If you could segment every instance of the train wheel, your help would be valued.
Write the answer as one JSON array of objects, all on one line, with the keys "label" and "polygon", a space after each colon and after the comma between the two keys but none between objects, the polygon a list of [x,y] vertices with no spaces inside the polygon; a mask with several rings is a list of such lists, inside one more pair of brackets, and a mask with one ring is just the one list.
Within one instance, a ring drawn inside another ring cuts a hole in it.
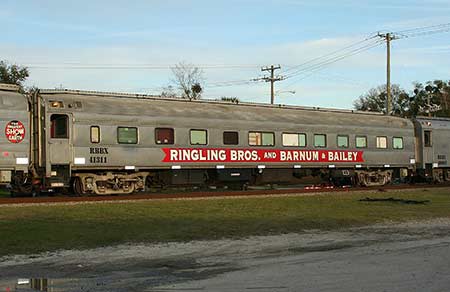
[{"label": "train wheel", "polygon": [[73,189],[74,193],[76,196],[80,196],[84,195],[84,193],[81,179],[79,177],[75,177],[73,183]]}]

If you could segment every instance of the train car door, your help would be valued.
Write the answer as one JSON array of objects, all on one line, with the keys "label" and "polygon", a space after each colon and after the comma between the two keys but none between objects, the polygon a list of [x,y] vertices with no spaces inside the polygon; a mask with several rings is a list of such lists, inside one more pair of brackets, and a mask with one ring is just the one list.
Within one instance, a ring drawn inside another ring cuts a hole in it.
[{"label": "train car door", "polygon": [[432,168],[433,164],[434,155],[433,146],[433,135],[432,130],[424,130],[423,133],[423,163],[425,164],[425,168],[428,170],[428,169]]},{"label": "train car door", "polygon": [[50,127],[49,140],[49,158],[50,164],[55,165],[55,164],[62,165],[69,165],[72,160],[72,141],[71,137],[72,133],[72,118],[71,114],[51,114],[49,123]]}]

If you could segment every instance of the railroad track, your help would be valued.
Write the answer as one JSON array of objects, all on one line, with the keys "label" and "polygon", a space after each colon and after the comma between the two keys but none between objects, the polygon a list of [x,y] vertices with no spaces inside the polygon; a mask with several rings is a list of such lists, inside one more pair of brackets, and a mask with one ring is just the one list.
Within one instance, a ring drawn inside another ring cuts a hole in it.
[{"label": "railroad track", "polygon": [[179,191],[160,193],[141,193],[129,195],[101,196],[87,196],[79,197],[55,195],[56,196],[28,197],[0,198],[0,205],[46,204],[51,203],[71,203],[94,202],[102,202],[151,200],[170,199],[195,198],[233,197],[246,197],[266,195],[277,195],[294,194],[303,195],[325,193],[364,191],[365,192],[412,189],[450,187],[450,184],[431,185],[429,184],[416,184],[414,185],[395,185],[380,187],[344,187],[314,186],[299,188],[287,188],[250,190],[242,191],[218,190],[204,191],[197,191],[183,192]]}]

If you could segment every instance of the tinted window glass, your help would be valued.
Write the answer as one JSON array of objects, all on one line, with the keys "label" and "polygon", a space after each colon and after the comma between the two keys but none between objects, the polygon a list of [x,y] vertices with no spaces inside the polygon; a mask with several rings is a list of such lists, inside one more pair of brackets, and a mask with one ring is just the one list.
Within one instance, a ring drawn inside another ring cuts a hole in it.
[{"label": "tinted window glass", "polygon": [[137,128],[133,127],[118,127],[117,136],[118,134],[118,143],[123,144],[137,144],[138,137],[137,132]]},{"label": "tinted window glass", "polygon": [[65,115],[53,114],[50,119],[51,123],[51,138],[68,138],[68,117],[69,116]]},{"label": "tinted window glass", "polygon": [[263,132],[262,135],[262,145],[265,146],[273,146],[274,144],[274,133],[269,133]]},{"label": "tinted window glass", "polygon": [[424,146],[427,147],[431,147],[432,145],[432,138],[431,131],[426,130],[425,132],[424,130]]},{"label": "tinted window glass", "polygon": [[326,135],[322,134],[315,134],[314,137],[314,146],[317,147],[326,147]]},{"label": "tinted window glass", "polygon": [[363,136],[357,136],[356,139],[356,147],[359,148],[366,148],[367,146],[367,137]]},{"label": "tinted window glass", "polygon": [[399,137],[394,137],[393,140],[393,148],[396,149],[403,149],[403,138]]},{"label": "tinted window glass", "polygon": [[239,143],[238,132],[223,132],[223,144],[226,145],[238,145]]},{"label": "tinted window glass", "polygon": [[299,134],[299,146],[302,147],[306,147],[307,143],[306,138],[306,134]]},{"label": "tinted window glass", "polygon": [[205,130],[191,130],[190,132],[190,136],[191,144],[194,145],[206,145],[207,143],[207,131]]},{"label": "tinted window glass", "polygon": [[155,143],[158,144],[174,144],[174,130],[171,128],[156,128],[155,131]]},{"label": "tinted window glass", "polygon": [[338,135],[337,138],[337,146],[341,148],[347,148],[349,145],[349,140],[348,136]]}]

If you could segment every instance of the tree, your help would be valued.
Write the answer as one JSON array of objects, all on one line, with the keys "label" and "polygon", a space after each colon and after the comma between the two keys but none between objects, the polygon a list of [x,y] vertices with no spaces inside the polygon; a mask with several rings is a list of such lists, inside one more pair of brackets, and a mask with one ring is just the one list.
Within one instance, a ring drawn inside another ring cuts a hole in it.
[{"label": "tree", "polygon": [[[362,95],[356,100],[354,101],[354,105],[355,109],[365,111],[379,112],[386,113],[386,101],[387,97],[385,85],[381,85],[377,87],[370,89],[366,94]],[[409,112],[409,95],[402,89],[396,84],[391,85],[391,97],[393,105],[392,107],[394,115],[408,116]]]},{"label": "tree", "polygon": [[[435,116],[450,117],[450,81],[435,80],[426,82],[425,85],[421,83],[414,83],[414,88],[412,92],[408,93],[397,85],[392,85],[391,90],[392,101],[393,110],[392,114],[405,117],[414,117],[420,115],[426,115],[430,112]],[[367,93],[361,96],[354,102],[354,106],[357,110],[381,112],[386,113],[386,94],[385,85],[370,89]]]},{"label": "tree", "polygon": [[27,67],[23,67],[15,64],[14,65],[8,64],[8,63],[4,61],[0,61],[0,82],[3,83],[18,85],[23,91],[23,83],[29,76],[29,72]]},{"label": "tree", "polygon": [[173,67],[172,71],[174,78],[172,82],[181,92],[181,97],[188,99],[200,99],[203,91],[202,83],[204,82],[203,71],[197,67],[192,64],[189,64],[184,62],[180,62]]},{"label": "tree", "polygon": [[176,94],[172,85],[170,85],[168,86],[163,88],[162,92],[161,93],[161,97],[166,98],[177,98]]},{"label": "tree", "polygon": [[414,94],[413,98],[421,102],[417,102],[420,114],[427,114],[430,112],[432,115],[444,117],[450,117],[450,81],[436,80],[432,81],[425,82],[426,86],[420,83],[414,83]]}]

